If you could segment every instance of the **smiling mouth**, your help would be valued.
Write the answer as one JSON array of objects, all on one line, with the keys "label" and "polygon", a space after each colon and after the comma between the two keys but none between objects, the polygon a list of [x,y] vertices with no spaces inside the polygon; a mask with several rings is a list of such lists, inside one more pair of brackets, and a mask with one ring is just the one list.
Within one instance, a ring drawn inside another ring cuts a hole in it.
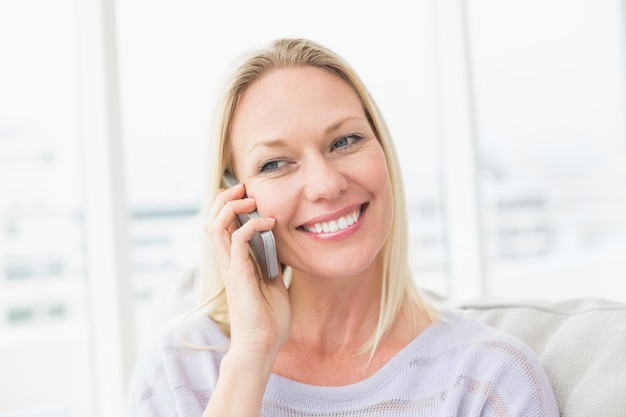
[{"label": "smiling mouth", "polygon": [[333,233],[346,229],[356,223],[359,219],[365,206],[365,204],[355,209],[350,213],[333,220],[326,222],[316,223],[312,225],[306,225],[300,226],[301,229],[307,232],[316,234]]}]

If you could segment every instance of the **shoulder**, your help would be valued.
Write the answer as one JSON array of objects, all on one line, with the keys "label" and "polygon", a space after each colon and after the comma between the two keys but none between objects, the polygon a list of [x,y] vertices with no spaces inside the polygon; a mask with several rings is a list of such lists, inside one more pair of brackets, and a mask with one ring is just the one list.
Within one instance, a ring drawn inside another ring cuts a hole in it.
[{"label": "shoulder", "polygon": [[432,342],[424,349],[424,356],[449,358],[446,362],[454,366],[462,366],[465,375],[474,375],[493,379],[495,373],[500,373],[506,371],[513,372],[513,368],[517,367],[520,371],[529,370],[540,370],[541,366],[535,353],[523,342],[512,336],[459,313],[447,311],[443,313],[438,321],[434,322],[431,326],[433,331]]},{"label": "shoulder", "polygon": [[150,337],[143,347],[138,359],[138,364],[144,359],[149,362],[151,358],[160,362],[179,357],[192,356],[210,351],[219,352],[226,349],[215,349],[221,347],[227,347],[229,341],[214,322],[206,316],[198,315],[187,318],[183,316],[177,317],[166,322]]},{"label": "shoulder", "polygon": [[439,354],[443,352],[455,352],[455,356],[461,353],[485,355],[491,359],[500,358],[504,359],[511,357],[517,358],[522,357],[527,357],[532,360],[536,360],[536,355],[527,345],[518,339],[504,332],[491,327],[477,320],[452,311],[444,311],[438,320],[431,325],[437,343],[430,345],[431,354]]},{"label": "shoulder", "polygon": [[449,392],[459,396],[458,401],[464,401],[469,397],[482,402],[482,407],[489,409],[497,416],[497,409],[506,409],[510,415],[541,416],[551,416],[558,415],[555,398],[549,381],[536,354],[523,342],[510,335],[456,312],[444,312],[439,321],[433,323],[433,341],[424,351],[422,357],[428,357],[438,364],[438,371],[448,375]]},{"label": "shoulder", "polygon": [[[213,321],[204,315],[186,319],[180,317],[166,322],[150,339],[143,347],[137,359],[130,382],[129,399],[131,409],[156,409],[165,410],[173,407],[186,397],[191,400],[200,393],[204,396],[211,392],[216,383],[221,361],[226,351],[225,347],[229,342]],[[159,412],[151,415],[167,415]]]}]

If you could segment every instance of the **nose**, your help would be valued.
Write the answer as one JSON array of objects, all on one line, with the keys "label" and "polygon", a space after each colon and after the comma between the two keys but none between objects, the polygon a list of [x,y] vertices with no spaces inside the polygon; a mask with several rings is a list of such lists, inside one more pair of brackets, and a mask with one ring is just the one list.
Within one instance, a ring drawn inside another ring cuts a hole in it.
[{"label": "nose", "polygon": [[310,159],[303,170],[304,177],[303,179],[304,195],[309,201],[328,200],[334,199],[341,195],[347,188],[348,182],[345,176],[335,164],[322,156],[315,157],[317,158]]}]

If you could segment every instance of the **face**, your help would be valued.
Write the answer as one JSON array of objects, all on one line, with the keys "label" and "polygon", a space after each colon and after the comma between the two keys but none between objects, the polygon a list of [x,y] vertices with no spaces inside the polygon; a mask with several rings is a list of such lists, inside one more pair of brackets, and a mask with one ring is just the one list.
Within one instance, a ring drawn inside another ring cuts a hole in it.
[{"label": "face", "polygon": [[310,67],[296,67],[272,71],[255,82],[245,93],[234,115],[231,133],[233,167],[237,176],[245,185],[248,196],[256,200],[258,210],[262,216],[276,218],[274,232],[280,261],[294,269],[294,275],[300,273],[329,277],[356,276],[376,267],[380,251],[389,233],[392,220],[392,195],[385,155],[367,119],[358,96],[343,80],[321,69]]}]

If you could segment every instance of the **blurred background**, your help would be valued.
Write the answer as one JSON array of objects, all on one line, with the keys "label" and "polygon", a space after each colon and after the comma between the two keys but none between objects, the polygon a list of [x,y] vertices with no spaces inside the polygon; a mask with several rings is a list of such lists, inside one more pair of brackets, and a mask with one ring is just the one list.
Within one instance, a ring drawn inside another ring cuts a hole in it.
[{"label": "blurred background", "polygon": [[591,296],[626,301],[626,0],[519,0],[319,1],[308,4],[286,1],[114,0],[0,0],[0,413],[27,408],[46,410],[58,416],[121,416],[129,373],[153,322],[155,297],[174,275],[198,265],[204,148],[210,127],[216,90],[233,60],[248,49],[282,36],[311,37],[340,53],[357,69],[381,108],[401,154],[411,218],[411,259],[419,285],[457,301],[484,295],[552,300]]}]

